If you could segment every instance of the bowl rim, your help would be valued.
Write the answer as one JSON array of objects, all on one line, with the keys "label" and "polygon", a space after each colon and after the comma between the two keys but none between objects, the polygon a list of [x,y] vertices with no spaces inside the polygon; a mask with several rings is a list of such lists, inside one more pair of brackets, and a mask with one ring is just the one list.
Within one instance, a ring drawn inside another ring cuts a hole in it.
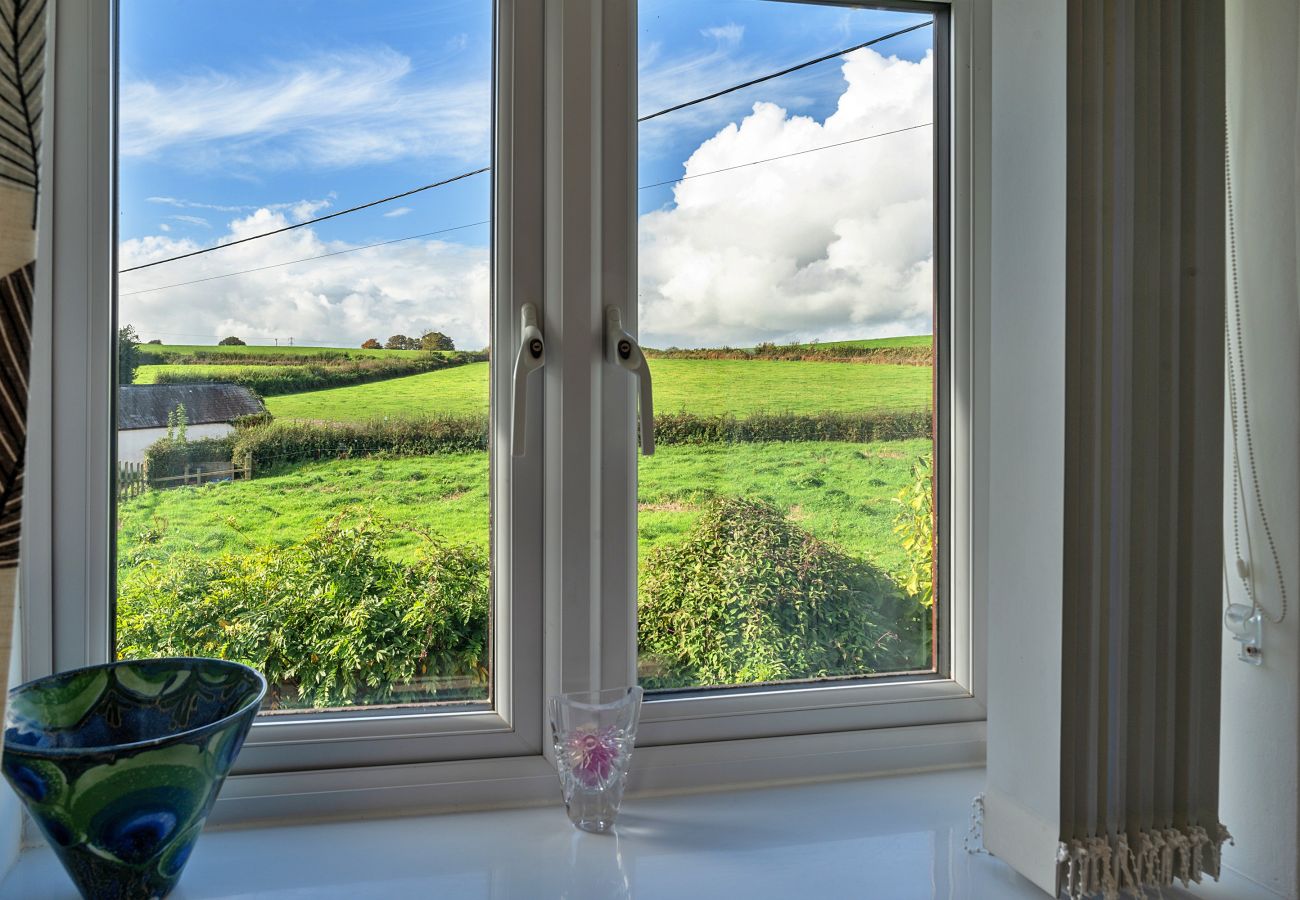
[{"label": "bowl rim", "polygon": [[4,734],[3,747],[5,755],[11,752],[39,758],[71,758],[101,754],[108,752],[122,753],[159,746],[220,729],[247,713],[250,707],[259,708],[268,690],[266,679],[257,669],[239,662],[205,657],[158,657],[141,659],[121,660],[70,669],[35,678],[9,689],[7,699],[11,699],[19,692],[47,682],[91,671],[106,670],[143,663],[159,663],[163,662],[212,664],[244,670],[255,677],[258,688],[256,695],[244,702],[234,711],[214,721],[158,737],[131,742],[82,747],[40,747],[9,742],[10,723],[8,713],[1,725]]}]

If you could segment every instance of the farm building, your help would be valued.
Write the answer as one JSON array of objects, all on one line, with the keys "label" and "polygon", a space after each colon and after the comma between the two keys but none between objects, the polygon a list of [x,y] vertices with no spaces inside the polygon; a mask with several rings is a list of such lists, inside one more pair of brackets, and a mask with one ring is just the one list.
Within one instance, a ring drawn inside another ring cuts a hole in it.
[{"label": "farm building", "polygon": [[187,436],[190,440],[224,436],[233,430],[235,421],[241,417],[266,412],[262,402],[247,388],[233,384],[204,383],[198,384],[124,385],[118,387],[117,436],[119,462],[142,462],[146,448],[167,434],[169,416],[180,407],[184,407]]}]

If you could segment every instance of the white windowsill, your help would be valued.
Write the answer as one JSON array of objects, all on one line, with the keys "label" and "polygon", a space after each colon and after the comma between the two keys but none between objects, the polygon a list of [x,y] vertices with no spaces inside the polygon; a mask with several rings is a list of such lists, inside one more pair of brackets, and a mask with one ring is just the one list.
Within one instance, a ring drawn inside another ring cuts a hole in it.
[{"label": "white windowsill", "polygon": [[[214,831],[201,838],[174,898],[381,898],[425,896],[449,898],[539,898],[850,897],[1040,900],[1044,895],[997,860],[965,851],[972,797],[983,788],[983,770],[967,769],[902,776],[627,800],[615,838],[575,832],[558,804],[539,808]],[[28,849],[0,888],[0,897],[76,898],[75,893],[49,848]],[[1272,900],[1273,895],[1229,874],[1221,884],[1165,892],[1164,896]]]}]

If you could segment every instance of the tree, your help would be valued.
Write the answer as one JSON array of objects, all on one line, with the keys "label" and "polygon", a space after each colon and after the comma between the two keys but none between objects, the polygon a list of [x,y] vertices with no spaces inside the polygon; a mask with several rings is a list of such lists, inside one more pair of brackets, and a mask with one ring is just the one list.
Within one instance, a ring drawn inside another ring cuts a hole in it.
[{"label": "tree", "polygon": [[183,443],[187,442],[188,415],[183,404],[179,404],[168,413],[167,440]]},{"label": "tree", "polygon": [[421,348],[420,341],[402,334],[393,334],[384,345],[385,349],[394,350],[417,350]]},{"label": "tree", "polygon": [[370,338],[361,344],[361,349],[382,349],[383,345],[375,338]]},{"label": "tree", "polygon": [[162,345],[162,339],[152,339],[147,342],[150,345]]},{"label": "tree", "polygon": [[420,342],[420,349],[428,351],[451,351],[455,349],[453,340],[448,336],[442,332],[430,330],[423,333]]},{"label": "tree", "polygon": [[218,342],[218,346],[245,346],[246,342],[235,336],[229,336],[222,339]]},{"label": "tree", "polygon": [[136,371],[139,366],[140,344],[137,332],[131,324],[118,329],[118,378],[119,384],[132,384]]}]

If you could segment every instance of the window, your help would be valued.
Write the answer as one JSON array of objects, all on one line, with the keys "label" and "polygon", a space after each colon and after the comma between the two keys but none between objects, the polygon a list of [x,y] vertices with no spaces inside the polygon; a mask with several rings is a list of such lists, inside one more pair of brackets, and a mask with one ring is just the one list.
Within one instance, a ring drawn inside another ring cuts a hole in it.
[{"label": "window", "polygon": [[[969,215],[966,100],[952,92],[953,35],[970,31],[964,5],[647,1],[588,5],[511,2],[390,4],[376,16],[324,0],[266,12],[256,42],[225,27],[236,15],[120,0],[116,16],[59,25],[57,98],[92,108],[85,147],[117,146],[116,169],[89,156],[91,216],[65,191],[45,200],[58,267],[51,330],[69,334],[36,359],[55,399],[46,430],[52,493],[31,498],[59,542],[28,573],[30,674],[125,654],[198,653],[248,659],[269,672],[275,693],[239,761],[257,797],[401,784],[411,790],[462,778],[462,804],[497,782],[545,792],[544,695],[639,680],[651,690],[642,721],[645,766],[676,766],[702,741],[841,733],[982,719],[970,641],[966,406],[970,310],[957,298],[965,250],[952,251]],[[654,386],[656,454],[640,458],[636,379],[604,358],[612,311],[643,348]],[[527,314],[543,333],[540,373],[514,378]],[[91,74],[109,59],[117,33],[116,81]],[[81,426],[85,447],[52,440]]]},{"label": "window", "polygon": [[[119,657],[220,656],[254,663],[269,679],[265,711],[490,701],[492,596],[488,346],[491,315],[492,10],[490,4],[391,4],[382,15],[321,2],[284,7],[205,5],[192,9],[140,0],[120,0],[118,24],[118,381],[115,652]],[[258,18],[259,41],[248,45],[241,21]],[[354,209],[398,192],[400,200]]]},{"label": "window", "polygon": [[798,3],[731,4],[722,10],[666,0],[640,2],[638,323],[654,377],[657,453],[642,460],[638,471],[639,679],[648,688],[677,689],[848,678],[936,669],[933,634],[943,604],[934,604],[934,464],[944,411],[937,408],[936,313],[946,302],[934,241],[946,199],[946,171],[935,169],[942,112],[936,91],[935,14]]}]

